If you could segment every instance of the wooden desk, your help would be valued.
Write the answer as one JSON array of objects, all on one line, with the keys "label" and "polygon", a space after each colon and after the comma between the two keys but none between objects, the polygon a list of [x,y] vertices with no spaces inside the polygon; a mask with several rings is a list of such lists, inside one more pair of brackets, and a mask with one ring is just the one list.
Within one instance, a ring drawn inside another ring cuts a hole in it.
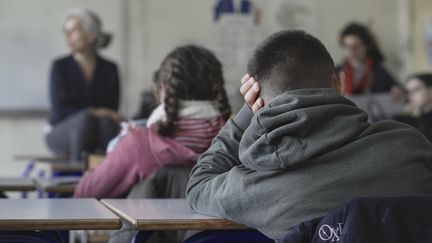
[{"label": "wooden desk", "polygon": [[34,191],[36,188],[33,180],[29,178],[17,177],[0,177],[0,192],[11,191]]},{"label": "wooden desk", "polygon": [[35,179],[35,183],[38,189],[39,189],[45,192],[54,193],[73,193],[81,177],[75,177],[63,176],[61,177],[47,178]]},{"label": "wooden desk", "polygon": [[131,225],[134,229],[141,230],[221,230],[244,229],[248,229],[248,227],[235,223],[231,221],[198,214],[192,211],[189,207],[185,199],[104,199],[100,201]]},{"label": "wooden desk", "polygon": [[0,199],[0,230],[114,230],[121,228],[121,220],[114,214],[95,199]]},{"label": "wooden desk", "polygon": [[24,161],[28,162],[30,161],[34,162],[38,161],[47,162],[54,162],[65,161],[69,161],[69,157],[67,156],[46,155],[36,155],[26,154],[22,154],[20,155],[16,155],[14,156],[14,160],[19,161]]},{"label": "wooden desk", "polygon": [[106,159],[106,155],[96,154],[89,154],[87,157],[87,170],[95,168],[97,166]]},{"label": "wooden desk", "polygon": [[84,163],[68,162],[54,161],[56,162],[50,161],[38,161],[34,163],[34,171],[41,171],[41,170],[45,171],[50,174],[51,173],[56,173],[54,172],[61,173],[76,173],[83,172],[84,170]]}]

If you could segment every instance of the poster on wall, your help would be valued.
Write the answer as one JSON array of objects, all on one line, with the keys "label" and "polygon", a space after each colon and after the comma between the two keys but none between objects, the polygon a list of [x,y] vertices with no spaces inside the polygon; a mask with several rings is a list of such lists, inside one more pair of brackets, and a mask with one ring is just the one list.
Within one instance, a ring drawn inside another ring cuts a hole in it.
[{"label": "poster on wall", "polygon": [[248,58],[256,47],[266,36],[279,30],[296,29],[301,29],[311,33],[317,33],[319,28],[317,0],[274,0],[270,1],[260,0],[215,0],[213,8],[214,36],[216,54],[226,66],[243,67],[247,64]]},{"label": "poster on wall", "polygon": [[217,56],[221,59],[222,63],[226,66],[244,67],[247,63],[249,57],[255,48],[264,37],[260,23],[261,11],[258,1],[246,0],[217,0],[214,7],[213,14],[215,37],[215,51]]},{"label": "poster on wall", "polygon": [[316,0],[279,0],[279,2],[275,14],[275,19],[279,26],[283,29],[301,29],[311,33],[316,33],[318,29],[318,11],[317,4]]}]

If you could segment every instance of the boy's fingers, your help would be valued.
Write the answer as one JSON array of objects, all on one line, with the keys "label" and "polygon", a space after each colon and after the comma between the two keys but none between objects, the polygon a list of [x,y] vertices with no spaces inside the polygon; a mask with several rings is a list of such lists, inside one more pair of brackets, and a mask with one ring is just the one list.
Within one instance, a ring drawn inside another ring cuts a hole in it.
[{"label": "boy's fingers", "polygon": [[254,85],[255,81],[253,78],[248,79],[246,82],[244,82],[240,88],[240,91],[243,96],[250,90],[253,85]]},{"label": "boy's fingers", "polygon": [[257,99],[257,98],[259,91],[259,87],[258,83],[255,83],[246,93],[244,96],[244,99],[246,103],[250,106],[254,106],[253,105]]},{"label": "boy's fingers", "polygon": [[252,107],[251,107],[253,112],[256,112],[264,106],[264,102],[263,102],[262,98],[260,98],[256,100]]},{"label": "boy's fingers", "polygon": [[242,77],[241,82],[243,85],[250,77],[250,75],[248,74],[246,74]]}]

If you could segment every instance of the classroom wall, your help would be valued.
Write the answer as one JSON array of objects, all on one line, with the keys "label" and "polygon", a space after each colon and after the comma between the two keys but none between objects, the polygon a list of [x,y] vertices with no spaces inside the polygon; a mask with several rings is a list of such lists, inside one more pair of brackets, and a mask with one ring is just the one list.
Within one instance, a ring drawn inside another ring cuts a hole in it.
[{"label": "classroom wall", "polygon": [[41,128],[44,122],[44,119],[38,118],[18,118],[14,119],[8,118],[0,118],[0,176],[17,176],[22,172],[25,165],[25,161],[14,161],[12,156],[19,154],[48,154],[42,140],[42,132]]},{"label": "classroom wall", "polygon": [[[412,22],[412,44],[413,52],[412,61],[413,65],[412,69],[416,72],[432,72],[432,50],[427,49],[427,45],[432,49],[432,1],[428,0],[413,0],[412,7],[413,7]],[[430,37],[429,44],[426,38],[426,25],[430,26]]]},{"label": "classroom wall", "polygon": [[49,105],[48,90],[48,78],[51,64],[53,60],[68,53],[62,30],[62,21],[66,12],[71,8],[84,7],[91,9],[97,9],[97,12],[103,20],[105,30],[115,35],[112,45],[100,52],[115,61],[123,68],[123,31],[123,4],[122,0],[43,0],[0,0],[0,54],[0,106],[0,110],[39,109],[48,109]]},{"label": "classroom wall", "polygon": [[[214,32],[214,24],[210,15],[215,1],[189,0],[168,2],[159,0],[129,0],[129,21],[127,54],[128,58],[127,71],[127,105],[129,114],[134,112],[139,102],[139,94],[143,88],[151,85],[151,74],[158,66],[166,54],[176,46],[188,43],[196,43],[214,49],[216,48]],[[379,1],[369,0],[360,1],[352,0],[328,0],[324,1],[308,0],[317,6],[317,25],[312,32],[320,38],[328,48],[336,63],[341,61],[343,54],[338,42],[338,35],[342,27],[349,21],[358,21],[368,24],[377,35],[382,48],[387,58],[385,65],[402,81],[407,71],[405,65],[407,58],[407,42],[406,37],[407,28],[398,24],[407,20],[405,14],[408,10],[405,5],[408,0],[383,0]],[[263,15],[261,25],[263,37],[283,28],[275,22],[275,15],[282,0],[275,0],[271,1],[257,1],[263,10]],[[225,65],[224,67],[227,89],[235,110],[240,106],[241,101],[238,97],[239,80],[245,71],[245,66],[234,66]]]},{"label": "classroom wall", "polygon": [[[165,55],[177,45],[192,43],[198,44],[211,48],[215,47],[215,35],[212,17],[213,0],[184,0],[180,1],[158,0],[124,0],[121,7],[111,10],[113,17],[123,16],[122,36],[115,36],[115,40],[121,37],[123,45],[118,47],[118,57],[123,79],[122,112],[127,115],[133,115],[138,108],[140,90],[151,87],[151,74],[158,66]],[[405,44],[406,29],[399,24],[406,16],[406,0],[382,0],[378,1],[370,0],[359,1],[355,0],[309,0],[312,4],[316,4],[317,21],[312,30],[325,44],[333,56],[336,62],[340,61],[343,53],[338,44],[338,34],[342,25],[351,20],[355,20],[369,23],[378,37],[385,54],[388,58],[386,65],[401,78],[404,74],[396,71],[404,72]],[[23,165],[13,161],[13,155],[19,153],[30,153],[43,154],[47,152],[43,142],[43,137],[41,131],[45,118],[16,118],[0,117],[0,175],[17,175],[22,169]],[[245,71],[245,66],[232,66],[224,65],[226,86],[235,110],[241,105],[241,98],[238,94],[239,80]],[[263,10],[262,29],[263,37],[283,28],[275,21],[275,14],[282,0],[261,1],[261,6]],[[104,15],[104,21],[110,21],[111,16]],[[81,4],[87,1],[76,1]]]},{"label": "classroom wall", "polygon": [[0,176],[11,175],[18,175],[24,167],[25,162],[17,162],[13,160],[15,154],[48,154],[43,141],[42,128],[46,119],[40,116],[25,116],[22,112],[16,116],[10,116],[3,110],[21,110],[34,109],[43,110],[48,108],[48,80],[50,65],[54,59],[67,53],[66,47],[61,27],[64,15],[68,9],[79,7],[85,7],[96,10],[103,20],[106,30],[115,34],[113,44],[101,53],[117,62],[123,71],[123,49],[123,0],[31,0],[0,0],[0,54],[0,104]]}]

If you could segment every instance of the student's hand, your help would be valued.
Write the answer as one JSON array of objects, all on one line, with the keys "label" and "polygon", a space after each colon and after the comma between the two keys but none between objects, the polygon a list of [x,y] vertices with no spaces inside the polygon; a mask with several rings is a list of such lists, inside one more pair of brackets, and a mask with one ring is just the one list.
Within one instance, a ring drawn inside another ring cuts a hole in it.
[{"label": "student's hand", "polygon": [[240,93],[242,94],[247,105],[251,108],[254,113],[261,109],[264,105],[264,102],[262,98],[258,98],[258,95],[260,91],[260,87],[258,82],[252,77],[248,74],[246,74],[241,80],[242,85],[241,85],[240,89]]}]

